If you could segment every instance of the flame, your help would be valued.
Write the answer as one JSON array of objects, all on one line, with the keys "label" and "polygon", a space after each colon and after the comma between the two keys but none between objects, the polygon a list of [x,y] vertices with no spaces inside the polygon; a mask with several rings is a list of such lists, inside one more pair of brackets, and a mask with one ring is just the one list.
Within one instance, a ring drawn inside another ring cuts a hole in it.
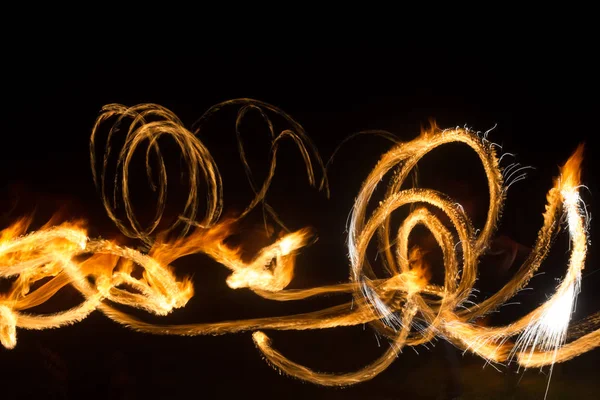
[{"label": "flame", "polygon": [[422,287],[426,286],[429,282],[431,278],[431,271],[430,267],[424,258],[425,253],[420,247],[416,246],[411,250],[409,259],[410,267],[410,272],[418,286]]},{"label": "flame", "polygon": [[584,145],[581,143],[561,168],[560,166],[560,173],[557,186],[560,191],[574,191],[580,186],[581,172],[581,167],[583,160]]},{"label": "flame", "polygon": [[387,280],[383,286],[384,291],[404,291],[409,295],[421,292],[427,285],[431,278],[431,270],[424,258],[425,253],[420,247],[416,246],[410,250],[409,266],[408,270],[398,274]]},{"label": "flame", "polygon": [[[252,331],[256,346],[273,366],[292,376],[321,385],[348,385],[374,378],[391,364],[403,347],[427,343],[439,335],[464,350],[468,350],[494,363],[515,360],[523,367],[554,365],[600,346],[600,319],[593,318],[573,330],[581,335],[567,343],[572,310],[578,293],[587,250],[587,215],[579,194],[583,146],[579,147],[561,168],[553,186],[548,193],[543,223],[530,255],[503,289],[477,304],[470,303],[479,259],[487,249],[495,231],[507,189],[494,145],[486,137],[463,128],[441,130],[434,124],[409,143],[393,139],[395,144],[378,162],[361,187],[349,218],[348,243],[350,282],[306,289],[286,289],[293,279],[298,253],[314,241],[311,229],[288,230],[265,199],[275,170],[278,144],[287,138],[296,144],[306,165],[309,184],[316,185],[315,168],[324,169],[321,159],[299,123],[275,107],[255,100],[238,99],[213,106],[201,119],[201,123],[224,107],[241,106],[236,127],[249,110],[259,110],[265,119],[270,111],[282,117],[291,126],[277,135],[269,119],[272,150],[269,174],[261,186],[254,183],[241,140],[238,151],[255,197],[238,217],[222,218],[221,180],[216,163],[197,135],[186,129],[172,112],[160,106],[147,104],[129,108],[116,104],[105,106],[93,129],[90,146],[94,179],[100,191],[107,213],[124,235],[142,242],[144,251],[120,245],[117,241],[89,237],[83,221],[63,221],[58,216],[36,231],[29,231],[33,217],[22,218],[0,231],[0,278],[14,278],[11,288],[0,296],[0,343],[8,349],[16,346],[18,329],[51,329],[78,322],[96,310],[122,325],[151,334],[200,335]],[[231,272],[226,281],[231,289],[246,288],[267,299],[282,301],[299,300],[323,294],[353,293],[354,301],[306,314],[233,321],[179,325],[150,324],[110,305],[116,303],[164,316],[186,305],[195,293],[191,278],[177,276],[173,263],[186,255],[206,254]],[[368,323],[390,339],[391,346],[381,357],[358,371],[336,374],[318,372],[293,362],[273,348],[271,340],[262,330],[301,330],[334,328]],[[405,188],[404,183],[421,158],[437,147],[457,142],[467,145],[478,155],[488,181],[490,206],[484,228],[476,232],[463,208],[447,196],[425,188]],[[546,258],[563,213],[570,233],[571,251],[567,272],[551,297],[532,312],[504,327],[479,326],[476,321],[499,308],[527,284]],[[164,135],[172,136],[180,147],[189,178],[189,197],[175,225],[158,231],[166,202],[166,165],[162,159],[158,139]],[[143,143],[148,143],[146,162],[149,178],[158,170],[158,182],[151,182],[159,198],[156,216],[146,228],[139,224],[129,197],[128,174],[131,158]],[[239,231],[238,223],[259,205],[284,234],[249,258],[242,256],[242,247],[228,246],[228,239]],[[431,284],[431,270],[420,247],[408,248],[409,236],[417,224],[429,229],[443,253],[445,276],[443,287]],[[45,302],[68,284],[77,289],[85,298],[79,306],[47,315],[27,314],[27,310]],[[123,187],[110,196],[106,174],[113,138],[125,131],[125,144],[117,156],[118,179],[112,180]],[[379,241],[378,254],[389,277],[377,277],[366,252],[375,235]],[[97,172],[96,159],[100,127],[111,119],[115,121],[109,132],[101,169]],[[392,170],[396,171],[383,198],[370,216],[366,214],[377,186]],[[421,204],[411,210],[393,238],[391,215],[398,207]],[[205,218],[198,220],[198,185],[202,179],[208,188]],[[449,229],[429,208],[436,208],[446,215],[453,229]],[[117,192],[122,194],[125,216],[116,215]],[[428,326],[415,329],[414,318],[418,315]],[[158,168],[150,166],[150,153],[159,158]],[[324,174],[319,188],[327,191],[327,180]]]}]

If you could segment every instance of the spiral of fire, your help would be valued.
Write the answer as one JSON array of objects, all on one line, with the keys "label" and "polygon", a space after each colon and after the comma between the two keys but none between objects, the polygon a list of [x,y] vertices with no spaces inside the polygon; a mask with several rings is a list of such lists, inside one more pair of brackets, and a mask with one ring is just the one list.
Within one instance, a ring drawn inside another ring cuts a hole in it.
[{"label": "spiral of fire", "polygon": [[[170,111],[153,103],[131,107],[115,104],[104,106],[93,128],[90,143],[92,173],[108,215],[123,234],[144,244],[146,251],[133,249],[109,240],[88,237],[83,221],[56,224],[52,221],[37,231],[27,232],[32,218],[23,218],[0,232],[0,278],[13,278],[11,289],[0,296],[0,342],[7,348],[15,347],[17,329],[49,329],[79,322],[96,309],[118,323],[141,332],[166,335],[213,335],[253,330],[254,343],[272,365],[291,376],[322,385],[350,385],[374,378],[394,361],[403,347],[420,345],[440,337],[493,363],[514,360],[524,367],[555,365],[600,346],[598,319],[592,318],[579,326],[570,326],[576,337],[567,339],[573,306],[578,293],[587,250],[587,216],[579,192],[583,147],[579,147],[562,167],[547,197],[543,223],[529,256],[506,285],[490,297],[477,304],[469,301],[477,275],[478,260],[488,249],[498,222],[507,189],[494,145],[484,135],[462,128],[442,130],[434,126],[410,142],[395,141],[393,148],[383,155],[361,186],[350,216],[348,242],[350,278],[348,283],[304,289],[286,289],[293,278],[296,254],[312,239],[309,229],[289,232],[262,249],[249,262],[242,259],[240,249],[228,246],[225,240],[235,232],[237,223],[260,204],[265,214],[281,226],[285,226],[266,199],[275,172],[279,144],[286,139],[295,143],[304,161],[309,183],[329,193],[324,164],[300,123],[272,105],[249,99],[237,99],[213,106],[202,117],[194,134]],[[267,299],[278,301],[300,300],[329,293],[352,293],[354,301],[300,315],[180,325],[150,324],[114,307],[116,303],[162,316],[185,306],[195,292],[190,278],[179,279],[170,264],[186,255],[204,253],[231,271],[226,283],[233,289],[246,288]],[[326,329],[367,323],[390,340],[389,350],[364,368],[348,373],[321,373],[292,361],[276,350],[263,330],[295,330]],[[437,147],[458,142],[466,145],[478,155],[489,185],[489,207],[484,227],[477,232],[462,206],[441,192],[407,185],[407,180],[420,159]],[[216,163],[198,136],[204,122],[225,107],[239,107],[236,128],[238,152],[254,196],[244,211],[235,218],[223,218],[223,183]],[[479,318],[494,311],[526,286],[546,257],[564,216],[570,237],[571,251],[567,272],[550,298],[535,310],[506,326],[486,327],[473,323]],[[168,174],[159,143],[164,136],[173,140],[181,151],[189,192],[176,223],[160,229],[167,199]],[[267,123],[271,144],[268,175],[258,184],[245,156],[240,127],[243,117],[253,110]],[[157,198],[156,211],[148,224],[141,224],[131,203],[130,171],[134,154],[143,151],[148,181]],[[427,228],[443,252],[445,275],[443,286],[431,284],[419,248],[409,246],[409,235],[418,225]],[[34,315],[25,311],[45,302],[66,285],[73,285],[84,297],[83,303],[71,309],[47,315]],[[375,237],[386,277],[378,277],[368,258],[368,249]],[[393,177],[374,211],[367,215],[376,189],[391,172]],[[394,233],[391,222],[393,212],[406,205],[412,209]],[[277,134],[269,114],[281,116],[290,127]],[[104,146],[99,146],[101,128],[112,121]],[[204,216],[200,218],[201,188],[206,188]],[[448,217],[450,227],[431,211],[432,206]],[[113,153],[117,159],[114,177],[108,173]],[[120,137],[123,145],[113,148],[115,139]],[[317,186],[316,169],[323,173]],[[98,160],[97,148],[103,148],[103,156]],[[116,211],[122,204],[124,216]]]}]

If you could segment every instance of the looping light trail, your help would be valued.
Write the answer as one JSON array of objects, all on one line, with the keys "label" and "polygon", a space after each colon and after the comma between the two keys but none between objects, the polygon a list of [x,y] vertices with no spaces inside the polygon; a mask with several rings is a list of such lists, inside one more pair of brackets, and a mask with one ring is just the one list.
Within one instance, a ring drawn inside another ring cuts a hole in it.
[{"label": "looping light trail", "polygon": [[[236,232],[236,223],[260,204],[267,215],[286,228],[265,199],[275,172],[278,145],[287,138],[295,143],[305,162],[309,184],[316,185],[315,167],[324,172],[319,188],[329,194],[324,164],[300,124],[279,109],[258,101],[240,98],[214,106],[205,113],[195,133],[189,132],[171,111],[150,103],[129,108],[115,103],[104,107],[93,128],[90,144],[92,172],[108,215],[124,235],[142,241],[147,251],[135,250],[112,241],[87,237],[84,222],[50,223],[35,232],[27,233],[31,218],[23,218],[0,233],[0,278],[13,279],[11,289],[0,297],[0,342],[9,349],[16,345],[17,328],[39,330],[59,327],[81,321],[97,309],[116,322],[141,332],[174,335],[202,335],[252,331],[256,346],[273,366],[292,376],[321,385],[350,385],[373,378],[391,364],[403,347],[424,344],[438,336],[493,363],[514,360],[524,367],[540,367],[566,361],[600,345],[600,320],[594,316],[568,334],[572,310],[580,285],[587,247],[586,217],[579,194],[583,146],[578,148],[560,170],[553,187],[548,192],[543,224],[531,253],[509,282],[497,293],[476,305],[468,302],[476,280],[478,260],[485,253],[494,234],[506,192],[497,152],[487,138],[463,128],[441,130],[434,126],[409,143],[391,137],[395,146],[384,154],[363,183],[350,216],[348,243],[351,281],[342,284],[304,289],[286,289],[293,278],[296,254],[312,240],[308,228],[287,233],[259,251],[250,262],[242,259],[240,249],[227,246],[226,239]],[[280,317],[181,325],[159,325],[147,323],[112,306],[116,303],[162,316],[185,306],[195,292],[191,280],[178,278],[170,265],[182,256],[204,253],[231,271],[226,283],[233,289],[246,288],[267,299],[287,302],[330,293],[353,293],[353,301],[314,312]],[[389,338],[390,346],[382,356],[358,371],[337,374],[317,372],[290,360],[276,350],[263,330],[301,330],[334,328],[368,323]],[[420,159],[437,147],[457,142],[467,145],[478,155],[488,182],[490,205],[484,227],[477,233],[463,208],[441,192],[406,185],[406,181]],[[222,108],[240,106],[236,126],[239,154],[255,198],[237,218],[221,218],[223,206],[222,181],[214,159],[199,138],[203,123]],[[486,327],[475,324],[476,319],[497,309],[526,285],[546,258],[564,215],[571,241],[571,253],[566,273],[553,295],[535,310],[506,326]],[[160,228],[167,201],[167,169],[159,143],[164,136],[173,140],[181,151],[189,193],[178,220],[166,229]],[[254,110],[267,122],[272,146],[267,177],[262,184],[257,184],[245,154],[240,127],[243,117]],[[150,223],[143,227],[132,206],[129,173],[135,152],[143,152],[150,186],[157,194],[156,212]],[[427,227],[443,252],[445,275],[443,287],[429,283],[430,271],[418,247],[410,245],[409,237],[416,226]],[[84,295],[84,301],[72,309],[48,315],[32,315],[25,311],[46,302],[68,284]],[[366,254],[375,235],[387,277],[377,277]],[[392,172],[393,176],[385,195],[371,215],[367,215],[377,186]],[[395,233],[391,229],[392,212],[406,205],[412,210]],[[96,157],[101,127],[112,120],[100,163]],[[277,135],[268,113],[281,116],[291,127]],[[117,154],[116,173],[110,194],[109,166],[112,154]],[[200,219],[201,187],[206,188],[205,215]],[[437,209],[447,216],[452,226],[445,225],[430,209]],[[123,135],[121,148],[112,149],[119,135]],[[125,215],[118,216],[118,204],[123,206]]]}]

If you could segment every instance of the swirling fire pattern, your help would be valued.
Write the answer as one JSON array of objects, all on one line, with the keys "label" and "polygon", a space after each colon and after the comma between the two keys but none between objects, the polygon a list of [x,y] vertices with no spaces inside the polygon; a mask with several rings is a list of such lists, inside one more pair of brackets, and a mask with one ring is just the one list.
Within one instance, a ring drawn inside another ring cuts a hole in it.
[{"label": "swirling fire pattern", "polygon": [[[567,341],[567,334],[586,256],[588,216],[579,194],[583,149],[581,145],[561,168],[548,195],[541,228],[529,256],[506,285],[490,297],[477,304],[469,301],[477,275],[478,260],[486,252],[495,232],[507,188],[494,144],[485,135],[461,128],[442,130],[434,125],[409,143],[394,139],[394,147],[383,155],[362,185],[350,215],[347,245],[350,265],[349,283],[305,289],[285,289],[293,279],[296,254],[311,241],[312,233],[307,229],[287,233],[260,250],[251,261],[244,261],[240,249],[226,244],[226,239],[236,232],[236,223],[259,205],[267,215],[283,227],[283,223],[265,199],[274,175],[279,144],[286,139],[294,141],[304,160],[310,184],[317,186],[315,168],[324,172],[319,188],[328,192],[325,166],[301,125],[278,108],[256,100],[238,99],[215,105],[202,116],[198,129],[190,132],[172,112],[153,103],[129,107],[116,104],[104,106],[92,130],[90,149],[93,176],[107,212],[122,233],[143,243],[140,251],[113,241],[88,237],[84,222],[55,223],[51,221],[36,232],[27,232],[32,218],[23,218],[0,232],[0,278],[13,280],[9,291],[0,295],[0,342],[7,348],[15,347],[17,328],[38,330],[55,328],[81,321],[96,309],[118,323],[141,332],[166,335],[205,335],[252,331],[255,344],[271,365],[294,377],[321,385],[349,385],[371,379],[391,365],[403,347],[420,345],[439,337],[495,363],[514,361],[524,367],[541,367],[566,361],[600,345],[598,318],[590,318],[583,326],[572,326],[577,338]],[[299,300],[332,293],[353,293],[353,301],[314,312],[278,317],[181,325],[159,325],[148,323],[115,307],[115,303],[163,316],[186,305],[194,293],[192,280],[177,278],[170,264],[183,256],[201,253],[207,255],[231,271],[226,283],[233,289],[247,288],[265,299],[280,301]],[[367,323],[389,339],[390,346],[382,356],[358,371],[337,374],[316,372],[287,358],[274,348],[264,330],[307,330],[350,326]],[[457,142],[467,145],[478,155],[488,180],[489,208],[484,228],[476,230],[462,206],[438,191],[409,186],[406,182],[421,158],[437,147]],[[216,163],[198,136],[203,123],[224,107],[239,106],[236,128],[239,155],[255,196],[246,209],[235,218],[223,218],[222,182]],[[571,244],[567,271],[552,295],[535,310],[506,326],[486,327],[476,323],[477,319],[498,309],[526,285],[542,264],[563,221],[567,225]],[[249,111],[258,112],[267,123],[271,137],[270,169],[262,185],[256,185],[240,136],[240,122]],[[166,229],[160,225],[165,209],[167,193],[167,169],[158,141],[167,136],[180,147],[189,194],[177,221]],[[129,175],[134,153],[144,151],[147,173],[158,199],[155,216],[145,227],[138,221],[130,198]],[[419,224],[429,230],[443,252],[445,279],[442,286],[429,283],[429,272],[418,247],[409,245],[409,235]],[[71,285],[83,295],[84,301],[74,308],[48,315],[30,314],[25,311],[46,302],[64,286]],[[368,259],[367,250],[375,235],[386,278],[377,277]],[[116,137],[121,137],[112,192],[107,174]],[[391,231],[391,214],[402,206],[410,206],[410,212],[396,232]],[[393,177],[372,214],[367,216],[376,189],[389,174]],[[277,134],[268,116],[272,112],[286,120],[290,128]],[[101,128],[110,124],[104,145],[99,147]],[[432,209],[443,212],[452,224],[445,224]],[[124,206],[124,216],[118,216],[117,203]],[[200,203],[205,205],[205,216],[199,217]],[[97,148],[104,148],[103,158],[97,159]]]}]

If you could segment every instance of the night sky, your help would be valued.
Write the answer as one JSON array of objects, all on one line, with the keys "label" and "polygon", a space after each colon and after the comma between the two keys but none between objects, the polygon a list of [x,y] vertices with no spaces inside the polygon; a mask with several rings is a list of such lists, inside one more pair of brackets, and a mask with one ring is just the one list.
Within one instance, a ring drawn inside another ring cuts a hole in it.
[{"label": "night sky", "polygon": [[[545,197],[560,166],[582,141],[586,143],[583,180],[589,189],[582,193],[592,215],[590,251],[575,320],[600,310],[596,215],[600,186],[595,176],[597,145],[598,76],[592,72],[591,56],[574,50],[497,46],[478,52],[441,48],[394,47],[318,48],[293,45],[268,49],[205,49],[171,56],[155,48],[133,57],[80,55],[74,49],[17,51],[6,60],[9,71],[3,75],[3,96],[9,104],[3,108],[0,178],[0,209],[2,229],[20,216],[35,212],[35,225],[40,226],[61,206],[69,215],[88,219],[91,236],[118,237],[118,231],[107,218],[91,177],[88,148],[90,131],[102,105],[115,102],[130,106],[146,102],[158,103],[175,112],[189,128],[210,105],[237,97],[253,98],[278,106],[302,124],[326,161],[341,141],[354,132],[370,129],[385,129],[408,141],[433,117],[440,127],[468,126],[481,132],[496,126],[489,138],[517,156],[516,161],[536,168],[509,190],[499,233],[530,247],[541,224]],[[279,398],[435,398],[444,374],[441,347],[406,350],[390,368],[372,381],[345,389],[322,388],[282,376],[267,364],[253,345],[250,332],[218,337],[156,337],[131,331],[96,313],[76,325],[45,332],[18,330],[15,350],[0,349],[2,399],[53,393],[51,398],[172,398],[182,395],[210,398],[250,397]],[[281,146],[281,161],[268,200],[291,229],[313,226],[320,240],[300,253],[293,287],[308,287],[347,281],[349,270],[344,244],[346,219],[363,179],[391,144],[379,137],[360,137],[341,149],[330,171],[331,198],[308,185],[299,154],[292,144]],[[176,262],[178,276],[193,275],[197,294],[185,308],[164,319],[138,314],[154,322],[187,323],[282,315],[318,309],[347,300],[344,296],[275,305],[244,290],[233,291],[224,284],[229,271],[201,255]],[[314,332],[268,332],[276,348],[294,360],[320,371],[352,371],[374,360],[381,352],[370,326]],[[225,212],[241,211],[251,197],[237,153],[234,129],[235,113],[227,113],[200,137],[213,154],[224,178]],[[451,146],[423,161],[424,179],[457,194],[474,193],[480,207],[485,207],[485,184],[470,152]],[[596,350],[556,369],[548,399],[564,398],[565,387],[583,387],[577,398],[595,398],[600,389],[592,371],[600,356]],[[462,359],[465,393],[505,392],[513,379],[468,355]],[[550,257],[542,268],[546,274],[531,281],[538,292],[518,295],[523,307],[533,307],[550,294],[568,259],[566,234],[560,236]],[[267,171],[268,137],[258,124],[244,138],[251,163],[259,177]],[[517,398],[542,398],[546,375],[529,370],[515,390]],[[46,313],[60,310],[78,302],[77,292],[66,290],[46,305]],[[245,227],[253,241],[260,222],[260,212]],[[506,306],[498,322],[520,314],[519,306]]]}]

